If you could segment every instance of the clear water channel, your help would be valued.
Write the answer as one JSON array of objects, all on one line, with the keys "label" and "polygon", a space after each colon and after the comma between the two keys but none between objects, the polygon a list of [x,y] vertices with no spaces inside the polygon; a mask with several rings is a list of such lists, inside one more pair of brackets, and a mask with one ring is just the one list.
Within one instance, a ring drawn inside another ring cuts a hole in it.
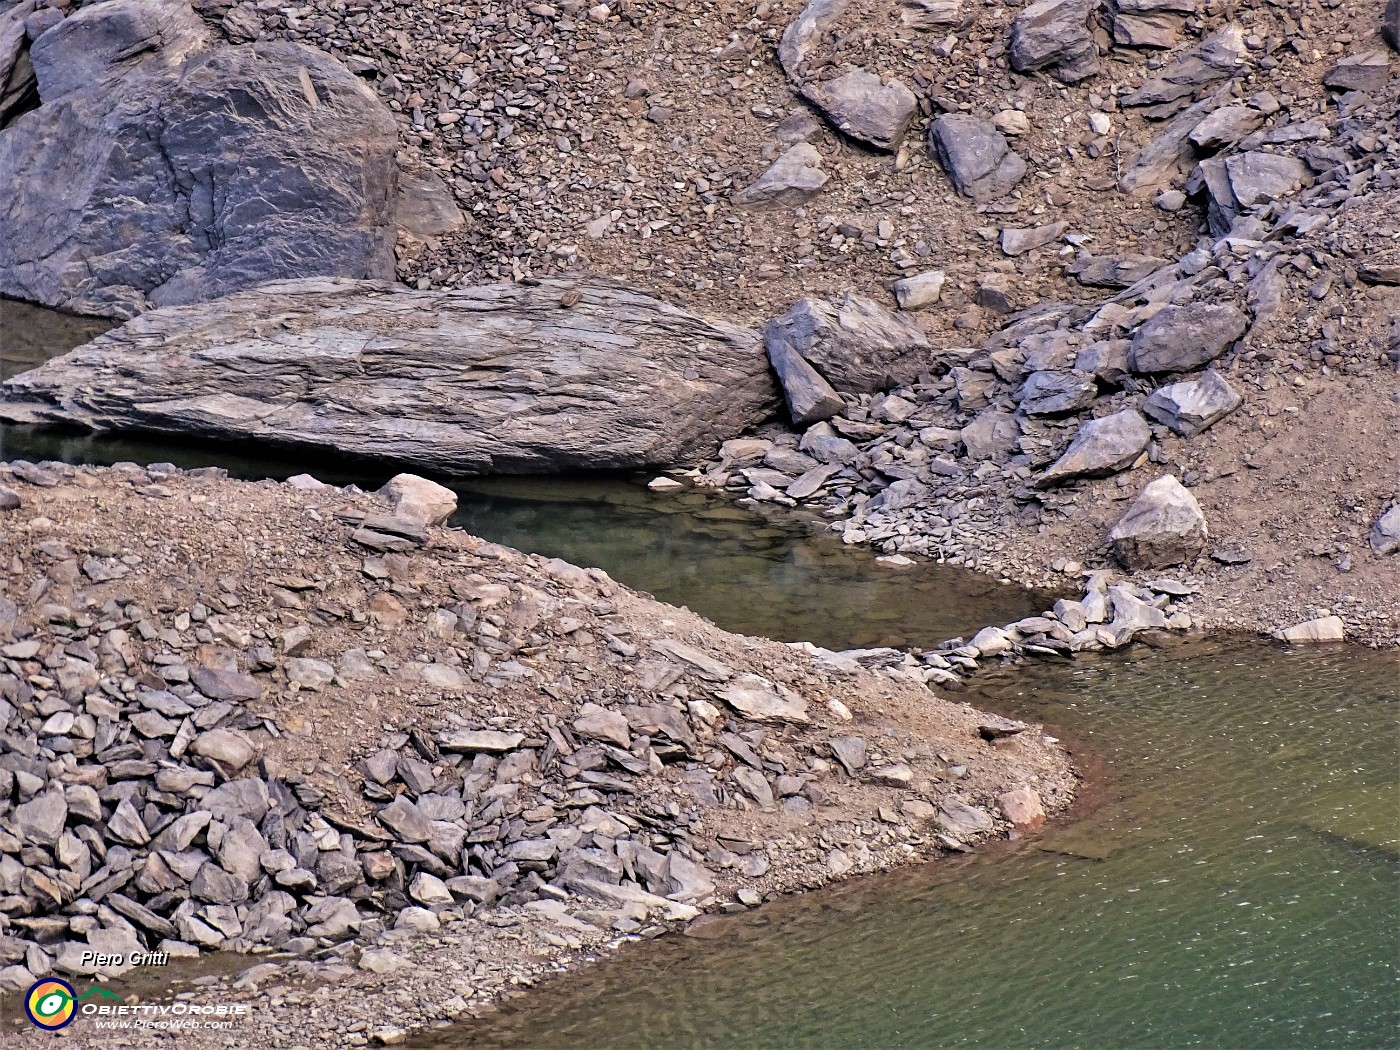
[{"label": "clear water channel", "polygon": [[[628,944],[615,956],[547,983],[485,1017],[420,1037],[419,1050],[546,1048],[578,1050],[871,1048],[1315,1050],[1400,1047],[1400,656],[1339,646],[1293,649],[1250,638],[1224,638],[1034,665],[981,675],[959,699],[1045,724],[1072,746],[1088,780],[1074,812],[1038,836],[781,901],[698,925],[688,935]],[[698,610],[728,629],[837,647],[922,644],[1040,610],[1045,599],[958,570],[888,570],[800,521],[765,519],[709,498],[653,496],[631,479],[500,479],[460,484],[459,524],[496,541],[602,567],[622,582]],[[221,465],[244,477],[282,477],[307,470],[328,481],[374,484],[389,471],[346,463],[292,461],[265,451],[177,446],[8,428],[0,434],[0,458]],[[0,304],[0,359],[8,375],[25,344],[31,365],[84,337],[80,324]]]}]

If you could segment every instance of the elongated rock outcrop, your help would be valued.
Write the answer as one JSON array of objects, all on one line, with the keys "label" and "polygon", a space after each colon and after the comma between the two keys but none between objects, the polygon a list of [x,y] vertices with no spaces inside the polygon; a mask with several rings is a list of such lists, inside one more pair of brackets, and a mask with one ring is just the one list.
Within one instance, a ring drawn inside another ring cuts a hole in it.
[{"label": "elongated rock outcrop", "polygon": [[449,292],[408,291],[386,283],[327,278],[272,283],[208,303],[153,311],[6,383],[0,416],[13,420],[65,422],[96,428],[275,443],[399,461],[450,474],[517,473],[665,466],[714,451],[720,442],[773,414],[778,396],[759,337],[752,331],[704,319],[615,284],[543,280],[532,285],[500,284]]}]

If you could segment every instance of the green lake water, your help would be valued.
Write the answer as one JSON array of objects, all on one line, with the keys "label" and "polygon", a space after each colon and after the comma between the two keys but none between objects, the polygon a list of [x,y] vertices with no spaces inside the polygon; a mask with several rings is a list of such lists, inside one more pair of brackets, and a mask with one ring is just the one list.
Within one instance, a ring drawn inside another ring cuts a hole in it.
[{"label": "green lake water", "polygon": [[[1400,1047],[1400,657],[1341,646],[1291,650],[1256,639],[1228,639],[1036,664],[980,677],[958,698],[1044,723],[1074,747],[1090,777],[1076,811],[1037,837],[792,898],[700,926],[689,935],[633,944],[598,965],[558,978],[482,1019],[419,1038],[419,1050],[527,1047],[567,1050],[872,1048],[1312,1050]],[[1039,611],[1047,600],[954,568],[889,569],[836,541],[811,522],[764,518],[716,499],[652,495],[632,479],[547,479],[457,482],[462,501],[456,523],[499,542],[604,568],[618,580],[704,614],[729,629],[835,647],[923,644]],[[328,482],[376,485],[393,471],[251,449],[135,441],[8,428],[0,430],[0,457],[224,466],[240,477],[281,477],[307,470]],[[87,333],[78,323],[0,303],[0,373],[11,374]]]}]

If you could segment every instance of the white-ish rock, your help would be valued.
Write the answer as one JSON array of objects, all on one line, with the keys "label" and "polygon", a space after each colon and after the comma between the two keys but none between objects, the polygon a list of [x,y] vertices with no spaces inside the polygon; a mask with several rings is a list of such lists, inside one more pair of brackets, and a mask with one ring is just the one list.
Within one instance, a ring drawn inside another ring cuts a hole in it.
[{"label": "white-ish rock", "polygon": [[1296,624],[1276,632],[1275,637],[1281,640],[1292,642],[1326,642],[1343,641],[1345,637],[1345,624],[1340,616],[1332,615]]},{"label": "white-ish rock", "polygon": [[1201,551],[1209,535],[1205,517],[1195,497],[1173,475],[1166,475],[1146,485],[1124,515],[1109,533],[1107,539],[1120,563],[1130,570],[1153,569],[1182,564],[1195,558]]},{"label": "white-ish rock", "polygon": [[458,500],[456,493],[440,484],[414,474],[400,473],[379,489],[377,494],[389,501],[395,516],[426,526],[439,525],[446,521],[457,508]]}]

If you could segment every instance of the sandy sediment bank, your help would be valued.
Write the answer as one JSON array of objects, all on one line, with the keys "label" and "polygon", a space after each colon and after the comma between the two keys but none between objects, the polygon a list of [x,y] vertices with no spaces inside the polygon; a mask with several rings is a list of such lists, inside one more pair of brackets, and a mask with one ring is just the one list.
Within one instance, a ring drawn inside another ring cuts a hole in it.
[{"label": "sandy sediment bank", "polygon": [[[872,672],[837,654],[731,634],[590,571],[422,523],[436,508],[316,484],[236,483],[217,472],[15,464],[0,470],[9,493],[0,558],[0,690],[7,745],[0,767],[0,977],[12,990],[55,975],[85,994],[100,968],[111,991],[142,987],[136,1006],[219,1004],[248,1007],[227,1030],[100,1030],[84,1015],[65,1031],[76,1045],[338,1046],[395,1042],[413,1029],[470,1013],[545,973],[581,962],[631,936],[653,936],[712,909],[737,910],[792,891],[954,850],[1063,809],[1076,784],[1064,750],[1037,730],[943,700],[899,668]],[[164,995],[124,964],[95,967],[82,953],[192,952],[246,952],[250,970]],[[5,1033],[22,1046],[48,1037],[14,1018]]]}]

